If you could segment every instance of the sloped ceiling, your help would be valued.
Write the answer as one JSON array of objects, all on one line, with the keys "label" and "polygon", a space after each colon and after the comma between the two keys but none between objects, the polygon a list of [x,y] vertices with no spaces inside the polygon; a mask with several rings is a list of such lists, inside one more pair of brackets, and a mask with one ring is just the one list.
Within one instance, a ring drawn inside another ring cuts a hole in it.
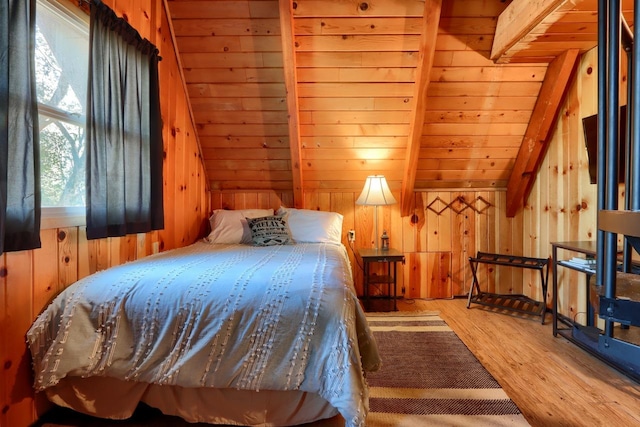
[{"label": "sloped ceiling", "polygon": [[[360,191],[367,175],[383,174],[403,202],[403,213],[408,215],[411,192],[418,189],[507,188],[508,206],[512,215],[522,206],[545,150],[545,141],[579,55],[597,45],[597,0],[293,0],[168,0],[168,4],[211,189],[293,191],[295,204],[301,206],[304,191]],[[632,0],[623,1],[624,15],[632,26]]]}]

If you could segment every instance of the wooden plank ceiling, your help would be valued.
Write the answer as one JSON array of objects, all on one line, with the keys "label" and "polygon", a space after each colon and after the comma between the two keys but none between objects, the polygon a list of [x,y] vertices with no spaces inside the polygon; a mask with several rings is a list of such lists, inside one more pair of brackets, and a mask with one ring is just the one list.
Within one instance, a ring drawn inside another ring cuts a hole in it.
[{"label": "wooden plank ceiling", "polygon": [[[597,0],[198,0],[169,0],[168,3],[211,190],[272,190],[293,192],[295,204],[300,206],[304,191],[360,191],[367,175],[384,174],[393,190],[402,197],[404,214],[408,214],[411,192],[424,189],[507,188],[511,215],[522,206],[545,150],[544,141],[554,123],[544,118],[558,110],[579,54],[595,47],[597,39]],[[632,26],[632,0],[624,0],[624,14]],[[537,100],[541,92],[553,102]],[[549,63],[560,63],[548,74]]]}]

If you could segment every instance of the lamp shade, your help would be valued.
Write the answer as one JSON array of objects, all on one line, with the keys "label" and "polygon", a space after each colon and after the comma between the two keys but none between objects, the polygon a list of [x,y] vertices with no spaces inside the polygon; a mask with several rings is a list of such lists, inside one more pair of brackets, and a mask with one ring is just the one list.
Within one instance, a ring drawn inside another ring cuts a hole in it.
[{"label": "lamp shade", "polygon": [[366,205],[375,206],[396,204],[396,201],[391,192],[384,176],[382,175],[371,175],[366,178],[364,187],[360,195],[356,201],[356,205]]}]

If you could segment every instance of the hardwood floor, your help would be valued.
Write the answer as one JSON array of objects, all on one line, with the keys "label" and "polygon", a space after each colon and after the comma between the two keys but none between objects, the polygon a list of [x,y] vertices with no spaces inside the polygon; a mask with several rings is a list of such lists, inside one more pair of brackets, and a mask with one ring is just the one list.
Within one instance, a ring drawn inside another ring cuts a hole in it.
[{"label": "hardwood floor", "polygon": [[[479,306],[466,307],[466,299],[422,301],[399,301],[398,308],[403,311],[422,310],[437,311],[496,379],[521,410],[531,425],[535,427],[624,426],[640,426],[640,385],[620,373],[561,337],[553,337],[550,314],[543,326],[538,318],[525,318],[492,312]],[[151,414],[144,417],[145,421],[115,424],[119,426],[182,426],[177,419]],[[61,418],[50,419],[37,425],[50,427],[65,426],[97,426],[97,424],[83,422],[80,417],[73,420],[68,415]],[[334,425],[330,422],[321,426]],[[98,424],[104,426],[113,424]]]},{"label": "hardwood floor", "polygon": [[496,379],[521,410],[531,425],[556,427],[563,426],[640,426],[640,385],[563,338],[553,336],[550,314],[543,326],[539,317],[527,319],[510,315],[492,312],[480,306],[473,305],[467,310],[466,299],[415,301],[411,304],[399,302],[399,310],[438,310],[443,318]]}]

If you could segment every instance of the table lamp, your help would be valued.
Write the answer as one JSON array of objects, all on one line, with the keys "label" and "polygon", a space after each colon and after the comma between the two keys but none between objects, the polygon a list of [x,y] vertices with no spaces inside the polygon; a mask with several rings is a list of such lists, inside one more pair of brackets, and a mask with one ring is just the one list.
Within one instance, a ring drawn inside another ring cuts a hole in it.
[{"label": "table lamp", "polygon": [[356,201],[356,205],[374,206],[375,208],[374,214],[375,232],[375,249],[379,250],[378,219],[378,206],[395,204],[396,202],[383,175],[371,175],[366,178],[364,187],[360,195]]}]

